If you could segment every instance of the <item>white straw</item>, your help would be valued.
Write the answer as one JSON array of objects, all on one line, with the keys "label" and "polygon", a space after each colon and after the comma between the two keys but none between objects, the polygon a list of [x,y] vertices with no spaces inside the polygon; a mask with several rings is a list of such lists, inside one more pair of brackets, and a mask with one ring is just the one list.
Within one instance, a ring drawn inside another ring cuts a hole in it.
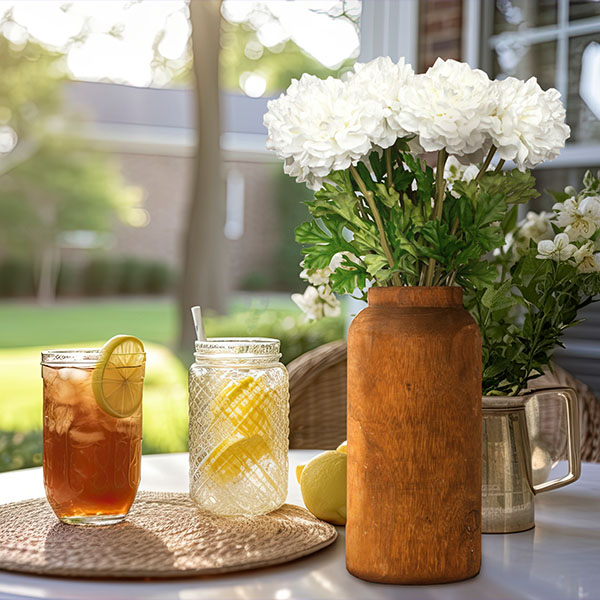
[{"label": "white straw", "polygon": [[197,341],[206,341],[206,336],[204,328],[200,306],[195,306],[191,308]]}]

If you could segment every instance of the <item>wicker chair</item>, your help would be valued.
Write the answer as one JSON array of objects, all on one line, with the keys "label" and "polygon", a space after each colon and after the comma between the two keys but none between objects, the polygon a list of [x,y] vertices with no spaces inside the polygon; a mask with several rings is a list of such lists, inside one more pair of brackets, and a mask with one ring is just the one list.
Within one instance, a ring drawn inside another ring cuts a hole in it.
[{"label": "wicker chair", "polygon": [[589,387],[558,365],[553,364],[553,372],[548,372],[543,376],[532,381],[531,389],[558,386],[572,387],[576,392],[579,400],[580,410],[581,445],[581,455],[583,461],[594,462],[600,462],[600,401]]},{"label": "wicker chair", "polygon": [[[323,345],[300,356],[288,364],[290,380],[290,448],[314,448],[333,449],[342,441],[346,439],[346,363],[347,355],[346,342],[342,340]],[[553,365],[554,372],[535,380],[535,387],[569,386],[575,389],[579,397],[581,410],[581,440],[582,460],[600,463],[600,402],[589,387],[558,366]]]},{"label": "wicker chair", "polygon": [[342,340],[326,344],[304,354],[287,364],[290,382],[290,448],[314,448],[333,449],[346,439],[346,342]]}]

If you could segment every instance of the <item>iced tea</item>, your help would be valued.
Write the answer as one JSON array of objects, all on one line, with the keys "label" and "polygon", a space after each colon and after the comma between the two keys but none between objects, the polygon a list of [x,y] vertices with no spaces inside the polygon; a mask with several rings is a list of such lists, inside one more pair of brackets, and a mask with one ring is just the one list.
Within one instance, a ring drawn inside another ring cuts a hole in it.
[{"label": "iced tea", "polygon": [[122,520],[132,505],[140,480],[142,417],[141,403],[130,417],[118,418],[110,415],[99,406],[92,387],[92,375],[99,350],[43,352],[42,371],[44,394],[43,463],[44,481],[47,498],[56,515],[64,522],[76,524],[110,524]]}]

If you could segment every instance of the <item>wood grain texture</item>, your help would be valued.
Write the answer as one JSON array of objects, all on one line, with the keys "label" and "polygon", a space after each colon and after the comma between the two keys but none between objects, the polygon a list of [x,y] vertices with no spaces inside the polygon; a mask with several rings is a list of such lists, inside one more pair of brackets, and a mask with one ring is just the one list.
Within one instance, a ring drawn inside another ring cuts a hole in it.
[{"label": "wood grain texture", "polygon": [[481,558],[481,340],[476,323],[462,305],[462,289],[454,287],[372,288],[369,293],[369,306],[357,315],[348,332],[348,514],[346,532],[346,558],[348,570],[356,576],[370,581],[410,584],[442,583],[466,579],[479,573]]}]

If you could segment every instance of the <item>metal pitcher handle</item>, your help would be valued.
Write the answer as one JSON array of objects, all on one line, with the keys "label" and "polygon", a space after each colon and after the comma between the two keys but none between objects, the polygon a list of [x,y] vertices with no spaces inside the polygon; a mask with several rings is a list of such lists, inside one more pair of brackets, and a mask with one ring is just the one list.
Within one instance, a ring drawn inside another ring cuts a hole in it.
[{"label": "metal pitcher handle", "polygon": [[568,387],[555,387],[545,389],[533,390],[530,396],[540,399],[558,395],[562,397],[566,405],[566,414],[568,437],[568,465],[569,471],[565,476],[532,486],[535,494],[559,488],[575,481],[580,477],[581,469],[580,438],[580,434],[578,400],[575,390]]}]

